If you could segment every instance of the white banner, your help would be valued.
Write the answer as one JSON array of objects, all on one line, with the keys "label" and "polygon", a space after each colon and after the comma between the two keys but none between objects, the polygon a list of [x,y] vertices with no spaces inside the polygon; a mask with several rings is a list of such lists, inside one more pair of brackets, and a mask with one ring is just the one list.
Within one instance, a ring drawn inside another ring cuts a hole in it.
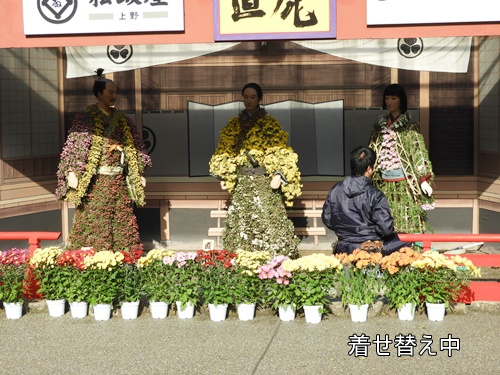
[{"label": "white banner", "polygon": [[444,38],[416,38],[382,39],[334,40],[302,41],[294,41],[299,45],[335,56],[364,63],[394,68],[410,70],[459,73],[466,73],[469,62],[472,37],[446,37]]},{"label": "white banner", "polygon": [[[469,61],[472,37],[450,37],[448,38],[412,38],[390,39],[328,40],[304,41],[293,41],[299,45],[335,56],[374,65],[410,70],[461,73],[467,72]],[[240,43],[226,42],[224,43],[174,44],[158,45],[123,45],[80,47],[66,47],[67,59],[67,71],[66,78],[72,78],[94,75],[97,68],[104,68],[106,73],[131,70],[185,60],[224,50]]]},{"label": "white banner", "polygon": [[367,25],[389,25],[422,24],[462,23],[479,22],[496,22],[500,21],[500,0],[387,0],[367,0]]},{"label": "white banner", "polygon": [[24,31],[25,35],[85,34],[160,31],[184,31],[184,0],[178,0],[78,0],[23,0],[23,11]]},{"label": "white banner", "polygon": [[185,60],[230,48],[239,43],[228,42],[226,43],[173,44],[159,45],[140,45],[136,46],[128,45],[99,46],[81,47],[66,47],[67,61],[67,71],[66,78],[71,78],[95,75],[96,68],[103,68],[105,74],[136,69]]}]

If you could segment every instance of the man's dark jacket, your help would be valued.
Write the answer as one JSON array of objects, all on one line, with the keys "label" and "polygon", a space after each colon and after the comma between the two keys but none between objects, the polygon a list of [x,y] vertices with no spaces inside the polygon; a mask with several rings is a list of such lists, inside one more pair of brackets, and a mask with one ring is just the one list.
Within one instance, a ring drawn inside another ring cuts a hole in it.
[{"label": "man's dark jacket", "polygon": [[338,238],[337,251],[350,253],[366,240],[380,240],[394,233],[394,226],[388,202],[384,194],[373,185],[371,180],[364,176],[349,176],[343,181],[337,184],[330,190],[323,207],[322,220],[326,227],[334,231]]}]

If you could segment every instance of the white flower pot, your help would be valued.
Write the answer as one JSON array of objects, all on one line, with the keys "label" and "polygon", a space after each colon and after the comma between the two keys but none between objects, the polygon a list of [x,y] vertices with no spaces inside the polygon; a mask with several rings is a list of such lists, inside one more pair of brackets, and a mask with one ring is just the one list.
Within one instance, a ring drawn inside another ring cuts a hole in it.
[{"label": "white flower pot", "polygon": [[83,318],[87,316],[88,310],[88,303],[86,302],[69,302],[71,315],[74,318]]},{"label": "white flower pot", "polygon": [[210,319],[213,321],[224,321],[226,318],[228,305],[226,304],[215,305],[213,304],[208,304],[209,308]]},{"label": "white flower pot", "polygon": [[322,314],[319,310],[323,308],[323,306],[303,306],[305,317],[306,322],[309,323],[315,324],[320,323],[322,318]]},{"label": "white flower pot", "polygon": [[177,310],[177,314],[180,319],[190,319],[194,317],[194,310],[195,306],[188,302],[184,308],[181,308],[181,303],[180,301],[176,301]]},{"label": "white flower pot", "polygon": [[9,319],[18,319],[22,317],[23,302],[21,301],[19,302],[14,302],[8,303],[4,302],[3,305],[5,310],[6,318]]},{"label": "white flower pot", "polygon": [[365,322],[367,319],[368,310],[369,304],[364,304],[358,307],[357,305],[349,304],[350,313],[352,322]]},{"label": "white flower pot", "polygon": [[278,311],[280,320],[283,321],[293,321],[295,318],[296,311],[295,310],[295,306],[293,305],[281,305],[283,306],[279,306]]},{"label": "white flower pot", "polygon": [[431,321],[442,321],[444,320],[445,312],[445,305],[444,303],[436,304],[426,302],[426,306],[428,318]]},{"label": "white flower pot", "polygon": [[122,302],[121,307],[121,314],[123,319],[130,320],[135,319],[138,317],[139,305],[140,301],[135,301],[131,302]]},{"label": "white flower pot", "polygon": [[410,321],[414,319],[414,315],[416,306],[416,304],[412,303],[408,303],[397,309],[398,315],[399,320],[408,321]]},{"label": "white flower pot", "polygon": [[167,317],[169,304],[161,301],[155,302],[154,301],[149,303],[150,307],[150,310],[152,318],[157,319],[164,319]]},{"label": "white flower pot", "polygon": [[110,319],[111,315],[111,309],[112,305],[110,304],[97,304],[93,306],[94,317],[96,321],[106,321]]},{"label": "white flower pot", "polygon": [[48,308],[49,315],[52,317],[59,317],[64,315],[65,313],[65,299],[62,299],[58,300],[46,300],[46,301]]},{"label": "white flower pot", "polygon": [[237,311],[239,320],[244,321],[246,321],[253,320],[255,315],[256,304],[254,303],[249,304],[247,303],[240,303],[242,304],[237,304]]}]

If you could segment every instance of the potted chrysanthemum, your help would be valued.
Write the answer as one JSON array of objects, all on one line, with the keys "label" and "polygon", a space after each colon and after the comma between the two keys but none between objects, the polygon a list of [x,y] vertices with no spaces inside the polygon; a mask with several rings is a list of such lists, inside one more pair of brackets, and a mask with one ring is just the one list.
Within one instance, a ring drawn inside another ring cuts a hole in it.
[{"label": "potted chrysanthemum", "polygon": [[369,306],[374,302],[381,289],[382,282],[379,265],[382,258],[382,254],[378,252],[369,252],[357,249],[351,254],[342,253],[334,255],[340,260],[344,267],[339,274],[338,285],[344,307],[349,307],[352,321],[358,322],[362,322],[366,321]]},{"label": "potted chrysanthemum", "polygon": [[30,260],[30,265],[33,267],[33,271],[39,287],[38,291],[45,299],[48,307],[49,315],[53,317],[58,317],[64,315],[65,311],[65,296],[67,288],[70,287],[70,282],[67,276],[67,270],[56,262],[63,251],[60,247],[52,246],[51,247],[39,248],[35,250]]},{"label": "potted chrysanthemum", "polygon": [[108,320],[111,315],[111,310],[116,299],[119,295],[120,289],[120,280],[119,276],[121,271],[124,256],[121,252],[103,251],[97,251],[94,255],[86,257],[84,261],[88,276],[88,280],[92,287],[89,296],[89,303],[93,306],[94,316],[95,320]]},{"label": "potted chrysanthemum", "polygon": [[291,258],[283,255],[278,255],[258,268],[258,276],[265,284],[265,294],[266,302],[270,303],[273,308],[277,309],[281,321],[290,321],[295,319],[298,300],[295,290],[296,288],[291,272],[284,269],[283,267],[283,263]]},{"label": "potted chrysanthemum", "polygon": [[201,265],[200,282],[202,286],[202,293],[204,302],[208,304],[210,317],[214,321],[223,321],[226,317],[228,306],[233,302],[234,288],[234,281],[235,269],[234,265],[237,254],[224,250],[210,250],[208,251],[198,250],[196,261]]},{"label": "potted chrysanthemum", "polygon": [[195,308],[199,302],[201,297],[200,272],[200,263],[196,261],[197,256],[197,252],[177,252],[173,255],[163,257],[163,262],[167,267],[166,272],[170,273],[172,282],[170,283],[172,299],[176,301],[177,314],[180,319],[189,319],[193,317]]},{"label": "potted chrysanthemum", "polygon": [[68,302],[70,306],[70,311],[73,318],[83,318],[87,315],[90,292],[93,286],[88,280],[89,276],[86,270],[85,261],[86,257],[94,255],[96,251],[92,248],[87,249],[71,250],[66,250],[61,253],[57,259],[58,266],[62,268],[60,276],[68,279],[67,286],[64,292],[64,297]]},{"label": "potted chrysanthemum", "polygon": [[123,319],[136,319],[139,311],[140,299],[143,293],[141,286],[141,274],[138,270],[137,263],[138,259],[143,255],[143,250],[133,250],[131,251],[121,251],[123,258],[120,269],[119,276],[119,287],[118,296],[120,303],[120,311]]},{"label": "potted chrysanthemum", "polygon": [[137,260],[137,267],[140,274],[141,286],[149,305],[151,316],[156,319],[163,319],[167,317],[169,304],[173,302],[172,272],[169,272],[169,266],[163,262],[163,258],[175,255],[175,251],[164,249],[152,249],[144,256]]},{"label": "potted chrysanthemum", "polygon": [[23,295],[26,271],[29,257],[29,253],[27,249],[20,249],[14,248],[10,250],[0,252],[0,299],[3,303],[7,319],[16,319],[21,318],[24,299]]},{"label": "potted chrysanthemum", "polygon": [[340,261],[332,255],[318,254],[316,253],[293,260],[288,260],[282,263],[283,269],[291,273],[295,286],[295,294],[297,298],[297,307],[303,307],[307,323],[319,323],[324,312],[324,305],[329,302],[328,298],[334,283],[336,276],[343,267]]},{"label": "potted chrysanthemum", "polygon": [[411,249],[412,248],[405,247],[396,252],[382,258],[380,264],[384,277],[384,285],[385,289],[384,294],[393,308],[397,309],[399,320],[413,320],[416,306],[420,303],[420,272],[415,271],[412,263],[417,260],[422,259],[422,254]]},{"label": "potted chrysanthemum", "polygon": [[449,303],[457,299],[460,295],[464,287],[468,286],[468,284],[471,278],[480,276],[480,271],[470,260],[457,255],[453,256],[447,256],[434,251],[428,251],[422,254],[422,259],[415,260],[411,266],[419,273],[420,283],[420,293],[422,301],[425,303],[429,320],[438,321],[444,320],[445,310]]},{"label": "potted chrysanthemum", "polygon": [[237,257],[235,258],[236,264],[236,269],[234,275],[233,297],[237,307],[238,316],[240,320],[253,320],[255,313],[256,305],[262,303],[265,299],[265,283],[260,280],[259,276],[259,267],[271,259],[271,253],[268,251],[249,251],[241,250],[236,251]]}]

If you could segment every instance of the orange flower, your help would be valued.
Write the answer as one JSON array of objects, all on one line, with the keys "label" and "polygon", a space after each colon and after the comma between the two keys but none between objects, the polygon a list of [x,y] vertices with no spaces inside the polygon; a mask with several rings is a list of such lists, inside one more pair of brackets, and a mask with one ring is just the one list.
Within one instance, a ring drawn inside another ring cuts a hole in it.
[{"label": "orange flower", "polygon": [[419,253],[412,250],[411,248],[406,247],[401,249],[397,252],[395,252],[383,258],[380,263],[382,269],[387,270],[391,274],[398,272],[400,268],[410,266],[414,261],[418,259],[422,259],[422,255]]}]

